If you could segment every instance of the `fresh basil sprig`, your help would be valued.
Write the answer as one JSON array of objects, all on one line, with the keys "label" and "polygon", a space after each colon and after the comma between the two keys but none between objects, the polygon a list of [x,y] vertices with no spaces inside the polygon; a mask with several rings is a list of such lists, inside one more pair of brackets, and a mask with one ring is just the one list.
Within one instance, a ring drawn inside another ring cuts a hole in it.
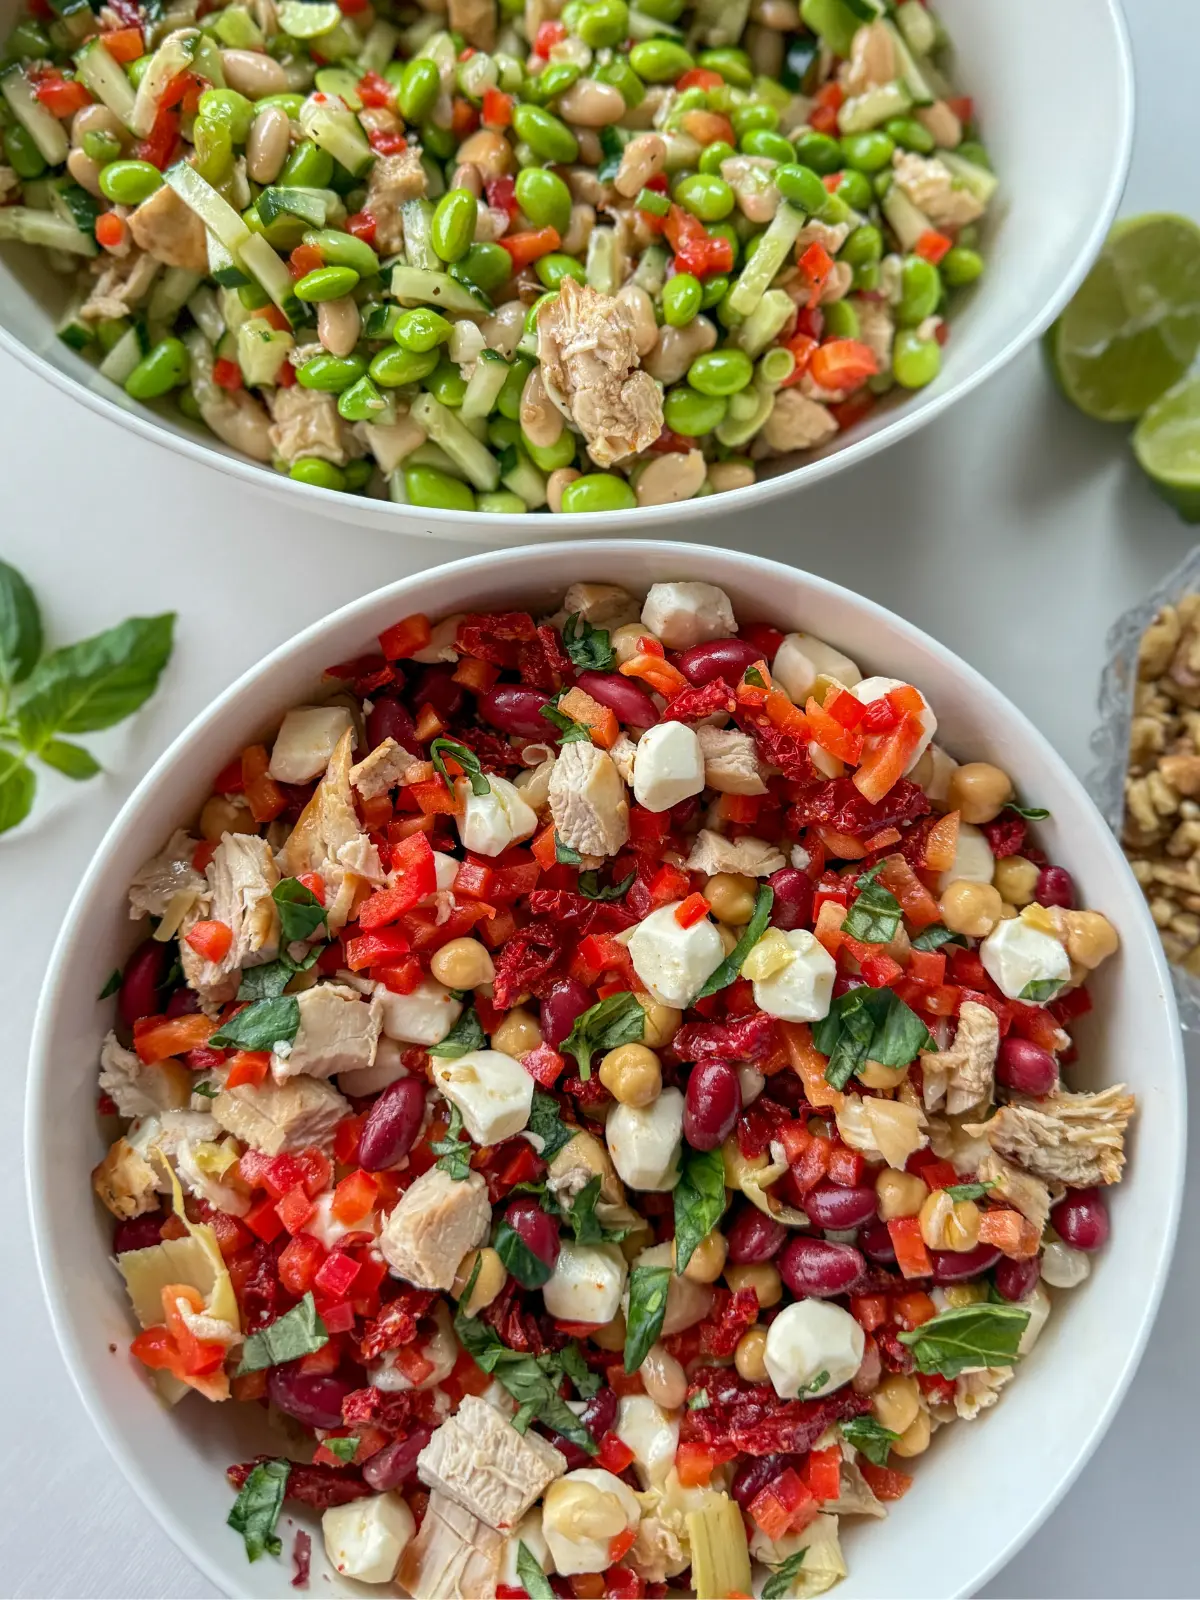
[{"label": "fresh basil sprig", "polygon": [[272,898],[279,911],[282,944],[306,941],[326,920],[325,908],[312,890],[295,878],[284,878],[272,889]]},{"label": "fresh basil sprig", "polygon": [[1024,986],[1020,993],[1019,998],[1023,1001],[1035,1004],[1043,1004],[1056,996],[1063,986],[1062,980],[1050,979],[1032,980]]},{"label": "fresh basil sprig", "polygon": [[762,1590],[762,1600],[783,1600],[789,1593],[795,1579],[799,1573],[807,1552],[806,1546],[771,1570],[771,1575],[766,1581]]},{"label": "fresh basil sprig", "polygon": [[964,945],[966,941],[962,936],[952,932],[942,924],[933,924],[922,930],[910,940],[913,949],[932,952],[948,944]]},{"label": "fresh basil sprig", "polygon": [[432,1057],[456,1059],[472,1051],[487,1047],[487,1038],[475,1009],[472,1005],[460,1015],[446,1037],[438,1044],[429,1047],[428,1052]]},{"label": "fresh basil sprig", "polygon": [[712,974],[700,990],[698,998],[703,998],[718,992],[734,982],[740,974],[741,967],[752,949],[765,932],[769,922],[775,892],[764,883],[758,889],[753,914],[732,952],[722,962]]},{"label": "fresh basil sprig", "polygon": [[525,1289],[538,1289],[548,1281],[552,1273],[552,1267],[533,1251],[515,1228],[506,1220],[501,1220],[495,1232],[493,1246],[505,1267]]},{"label": "fresh basil sprig", "polygon": [[1040,807],[1023,807],[1011,801],[1004,809],[1011,811],[1028,821],[1040,821],[1049,818],[1051,814],[1048,809]]},{"label": "fresh basil sprig", "polygon": [[634,1266],[630,1276],[629,1305],[624,1353],[624,1370],[631,1374],[639,1369],[647,1354],[660,1335],[665,1317],[669,1289],[672,1273],[669,1267]]},{"label": "fresh basil sprig", "polygon": [[121,970],[118,968],[114,970],[97,996],[97,1001],[106,999],[116,994],[120,990],[122,979]]},{"label": "fresh basil sprig", "polygon": [[236,1372],[239,1376],[268,1368],[319,1350],[328,1343],[329,1336],[324,1323],[316,1308],[312,1292],[308,1291],[299,1304],[272,1323],[248,1335],[243,1346],[241,1362]]},{"label": "fresh basil sprig", "polygon": [[942,1191],[954,1201],[976,1200],[986,1195],[995,1187],[995,1183],[991,1181],[985,1182],[972,1182],[949,1186]]},{"label": "fresh basil sprig", "polygon": [[447,1130],[443,1139],[431,1143],[430,1150],[437,1157],[436,1166],[445,1171],[456,1181],[463,1181],[468,1177],[474,1148],[470,1141],[462,1138],[463,1120],[458,1106],[452,1105]]},{"label": "fresh basil sprig", "polygon": [[446,767],[445,756],[449,755],[462,769],[463,773],[468,777],[473,795],[477,797],[488,794],[491,789],[490,781],[483,773],[479,758],[469,747],[457,741],[439,736],[433,740],[429,748],[429,757],[436,770],[450,789],[454,786]]},{"label": "fresh basil sprig", "polygon": [[842,925],[843,931],[851,937],[865,943],[888,944],[897,936],[904,914],[895,895],[875,880],[882,867],[881,862],[858,878],[856,885],[859,892]]},{"label": "fresh basil sprig", "polygon": [[891,1445],[900,1437],[899,1433],[882,1426],[873,1415],[868,1414],[847,1419],[839,1424],[840,1430],[845,1439],[873,1464],[879,1467],[886,1466]]},{"label": "fresh basil sprig", "polygon": [[264,1000],[275,999],[282,995],[287,984],[296,973],[309,970],[317,961],[325,947],[321,945],[310,948],[301,960],[296,961],[284,950],[275,961],[242,970],[237,996],[237,1000]]},{"label": "fresh basil sprig", "polygon": [[[596,1216],[596,1205],[600,1195],[603,1181],[601,1174],[594,1174],[571,1199],[566,1207],[559,1201],[559,1214],[571,1225],[577,1244],[591,1245],[622,1241],[631,1230],[626,1228],[612,1229],[605,1228]],[[554,1199],[547,1194],[542,1200],[543,1208],[554,1214]]]},{"label": "fresh basil sprig", "polygon": [[294,1042],[300,1026],[300,1011],[296,996],[281,995],[274,998],[255,1000],[237,1013],[210,1037],[209,1043],[214,1047],[233,1047],[249,1051],[273,1051],[280,1043],[289,1046]]},{"label": "fresh basil sprig", "polygon": [[826,1018],[813,1024],[812,1035],[816,1049],[828,1057],[825,1079],[840,1091],[869,1059],[894,1068],[910,1063],[921,1050],[933,1050],[937,1047],[924,1023],[891,989],[859,986],[835,999]]},{"label": "fresh basil sprig", "polygon": [[725,1169],[720,1148],[710,1151],[690,1151],[684,1164],[682,1174],[673,1194],[675,1226],[675,1271],[682,1273],[699,1245],[717,1225],[725,1209]]},{"label": "fresh basil sprig", "polygon": [[982,1302],[946,1311],[913,1329],[899,1334],[900,1342],[910,1346],[918,1371],[954,1379],[967,1368],[1009,1365],[1018,1359],[1019,1344],[1030,1317],[1030,1312],[1016,1305]]},{"label": "fresh basil sprig", "polygon": [[264,1552],[278,1557],[282,1550],[281,1541],[275,1531],[282,1509],[291,1468],[291,1462],[280,1459],[258,1463],[248,1475],[227,1518],[227,1524],[242,1535],[248,1560],[254,1563]]},{"label": "fresh basil sprig", "polygon": [[566,619],[561,631],[564,647],[573,664],[581,670],[610,671],[615,664],[615,655],[611,645],[609,631],[593,627],[580,613],[571,613]]},{"label": "fresh basil sprig", "polygon": [[557,863],[573,866],[582,866],[582,856],[580,852],[562,841],[556,831],[555,836],[555,855]]},{"label": "fresh basil sprig", "polygon": [[591,1056],[597,1051],[606,1052],[625,1044],[643,1040],[645,1025],[645,1010],[631,991],[620,991],[604,999],[581,1014],[559,1049],[574,1056],[578,1064],[580,1077],[584,1081],[589,1080]]}]

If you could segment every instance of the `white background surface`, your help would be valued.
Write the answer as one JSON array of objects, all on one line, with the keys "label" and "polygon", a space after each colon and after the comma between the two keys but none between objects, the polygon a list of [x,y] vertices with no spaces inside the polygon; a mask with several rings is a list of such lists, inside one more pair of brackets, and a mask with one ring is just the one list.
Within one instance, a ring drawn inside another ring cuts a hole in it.
[{"label": "white background surface", "polygon": [[[64,643],[138,612],[179,611],[177,652],[160,695],[132,726],[93,744],[109,771],[82,791],[42,779],[37,821],[0,845],[7,1158],[0,1166],[0,1280],[5,1286],[5,1358],[0,1369],[0,1593],[11,1596],[208,1596],[213,1592],[135,1501],[81,1409],[49,1330],[30,1249],[19,1147],[21,1080],[40,976],[77,879],[117,809],[156,754],[220,688],[294,631],[350,598],[463,549],[376,534],[297,515],[112,427],[0,354],[0,555],[22,568],[42,599],[51,643]],[[1075,769],[1085,772],[1106,628],[1185,554],[1192,533],[1149,493],[1125,449],[1122,432],[1087,423],[1056,398],[1033,351],[952,414],[856,472],[765,510],[756,526],[703,524],[708,540],[752,549],[854,586],[930,630],[991,678],[1043,728]],[[984,1592],[990,1596],[1196,1596],[1200,1578],[1185,1486],[1196,1479],[1195,1329],[1200,1321],[1200,1261],[1191,1245],[1192,1204],[1155,1334],[1129,1396],[1099,1452],[1048,1525]],[[1200,215],[1193,63],[1200,57],[1200,7],[1191,0],[1127,0],[1138,75],[1139,130],[1123,214],[1161,208]],[[1046,150],[1045,182],[1054,183],[1054,150]]]}]

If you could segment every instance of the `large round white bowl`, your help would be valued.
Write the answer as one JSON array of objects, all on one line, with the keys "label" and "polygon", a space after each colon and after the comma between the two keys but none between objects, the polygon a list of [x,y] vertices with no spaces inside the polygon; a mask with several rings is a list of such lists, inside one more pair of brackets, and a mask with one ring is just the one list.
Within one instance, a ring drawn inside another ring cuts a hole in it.
[{"label": "large round white bowl", "polygon": [[[212,774],[251,739],[269,734],[287,708],[312,693],[326,664],[369,651],[379,630],[408,613],[556,605],[570,580],[615,580],[641,593],[653,581],[684,578],[716,582],[730,593],[738,616],[815,632],[849,652],[865,669],[911,680],[923,689],[940,719],[939,739],[960,758],[993,759],[1011,773],[1024,800],[1051,809],[1038,834],[1051,856],[1073,872],[1084,904],[1105,911],[1121,933],[1122,949],[1092,984],[1096,1007],[1080,1028],[1081,1060],[1069,1073],[1077,1089],[1126,1080],[1139,1096],[1126,1179],[1112,1197],[1113,1236],[1083,1288],[1058,1295],[1047,1331],[994,1412],[939,1436],[916,1468],[915,1486],[886,1523],[844,1523],[850,1575],[839,1596],[921,1600],[972,1593],[1043,1521],[1101,1439],[1142,1353],[1168,1269],[1183,1181],[1185,1116],[1182,1048],[1168,973],[1145,903],[1113,837],[1081,786],[1047,742],[997,690],[935,641],[876,605],[818,578],[756,557],[661,541],[606,541],[586,546],[536,546],[453,563],[377,591],[303,632],[230,687],[166,752],[120,813],[77,893],[53,957],[35,1028],[26,1138],[30,1202],[43,1282],[63,1354],[87,1409],[133,1486],[192,1561],[229,1595],[276,1596],[286,1588],[286,1574],[269,1558],[251,1566],[225,1520],[232,1501],[224,1466],[270,1445],[255,1408],[187,1400],[172,1414],[160,1406],[128,1351],[132,1325],[121,1280],[110,1263],[111,1219],[92,1202],[88,1173],[103,1151],[95,1114],[97,1056],[112,1007],[93,998],[134,941],[125,894],[131,875],[176,827],[194,819]],[[330,1577],[315,1532],[313,1593],[362,1595],[361,1587]]]},{"label": "large round white bowl", "polygon": [[[56,337],[55,322],[65,307],[64,287],[27,246],[0,249],[0,343],[33,369],[114,422],[315,513],[409,534],[493,544],[615,532],[644,535],[671,525],[682,532],[703,516],[743,517],[765,501],[849,468],[922,426],[1003,366],[1050,324],[1082,280],[1113,219],[1128,168],[1133,122],[1133,72],[1119,0],[940,0],[938,7],[956,47],[956,83],[974,98],[1001,186],[987,229],[987,276],[955,313],[939,380],[914,395],[899,394],[821,453],[748,488],[673,506],[571,516],[475,514],[402,506],[299,484],[230,451],[205,429],[160,409],[138,405]],[[0,0],[0,27],[7,33],[19,0]]]}]

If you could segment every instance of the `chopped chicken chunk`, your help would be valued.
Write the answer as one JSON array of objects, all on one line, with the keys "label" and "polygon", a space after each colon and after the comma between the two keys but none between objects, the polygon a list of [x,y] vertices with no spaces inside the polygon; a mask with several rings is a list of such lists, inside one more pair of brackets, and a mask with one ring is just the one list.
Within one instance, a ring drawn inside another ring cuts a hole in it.
[{"label": "chopped chicken chunk", "polygon": [[155,1208],[158,1204],[156,1175],[150,1163],[122,1136],[116,1140],[92,1174],[93,1188],[103,1205],[118,1219],[128,1219]]},{"label": "chopped chicken chunk", "polygon": [[177,830],[168,841],[163,850],[143,864],[131,881],[129,891],[130,915],[135,921],[143,916],[162,918],[176,895],[189,892],[201,897],[207,892],[206,878],[191,865],[198,841],[184,830]]},{"label": "chopped chicken chunk", "polygon": [[360,762],[351,767],[349,774],[350,783],[365,800],[386,794],[393,788],[405,782],[408,769],[421,763],[389,735]]},{"label": "chopped chicken chunk", "polygon": [[494,1600],[505,1538],[446,1496],[435,1490],[430,1496],[426,1513],[416,1537],[405,1547],[395,1579],[416,1600],[435,1595],[440,1600]]},{"label": "chopped chicken chunk", "polygon": [[1013,1366],[983,1368],[964,1372],[957,1377],[955,1384],[955,1409],[959,1418],[969,1421],[977,1419],[981,1412],[995,1405],[999,1398],[999,1390],[1015,1376]]},{"label": "chopped chicken chunk", "polygon": [[763,428],[762,438],[771,449],[781,453],[797,450],[815,448],[825,443],[838,432],[838,424],[825,405],[804,395],[796,387],[777,392],[774,406]]},{"label": "chopped chicken chunk", "polygon": [[616,585],[585,582],[577,582],[568,587],[560,609],[565,617],[576,613],[591,626],[610,630],[637,620],[640,613],[640,604],[627,590]]},{"label": "chopped chicken chunk", "polygon": [[637,745],[623,729],[613,746],[608,752],[623,782],[628,785],[632,784]]},{"label": "chopped chicken chunk", "polygon": [[323,1146],[331,1137],[338,1122],[350,1112],[350,1105],[329,1082],[308,1077],[300,1077],[279,1085],[269,1079],[258,1085],[245,1084],[218,1094],[211,1106],[217,1124],[254,1149],[271,1156],[310,1145]]},{"label": "chopped chicken chunk", "polygon": [[144,300],[159,270],[159,263],[151,256],[140,251],[133,251],[124,257],[105,256],[93,265],[98,274],[96,282],[80,311],[81,318],[86,321],[114,320],[129,316]]},{"label": "chopped chicken chunk", "polygon": [[556,759],[549,783],[549,805],[557,837],[564,845],[586,854],[605,856],[615,855],[629,839],[629,810],[626,790],[616,765],[610,755],[589,742],[574,741],[563,745]]},{"label": "chopped chicken chunk", "polygon": [[456,1180],[436,1166],[420,1176],[403,1195],[389,1215],[380,1237],[380,1248],[393,1273],[420,1288],[449,1290],[464,1254],[486,1238],[492,1219],[485,1180],[473,1170],[465,1180]]},{"label": "chopped chicken chunk", "polygon": [[335,395],[294,385],[289,388],[279,387],[270,392],[269,404],[273,421],[270,431],[270,438],[276,456],[289,467],[300,458],[320,458],[340,467],[363,452],[360,443],[337,412]]},{"label": "chopped chicken chunk", "polygon": [[384,875],[378,853],[359,825],[350,782],[352,759],[353,731],[347,731],[335,750],[325,774],[279,854],[280,866],[292,877],[307,872],[320,872],[326,887],[327,924],[331,933],[337,933],[344,926],[359,894],[370,882],[382,883]]},{"label": "chopped chicken chunk", "polygon": [[272,961],[278,954],[279,917],[271,892],[279,880],[279,872],[266,841],[254,834],[224,834],[206,870],[211,903],[207,914],[231,928],[234,937],[229,950],[219,962],[208,961],[184,940],[180,941],[180,959],[188,985],[208,1001],[222,1002],[235,998],[240,968]]},{"label": "chopped chicken chunk", "polygon": [[860,1515],[883,1519],[887,1517],[886,1507],[876,1496],[866,1481],[855,1459],[857,1452],[843,1440],[841,1444],[843,1456],[840,1469],[839,1495],[836,1501],[826,1503],[826,1510],[833,1515]]},{"label": "chopped chicken chunk", "polygon": [[121,1046],[114,1032],[109,1031],[101,1048],[99,1084],[100,1090],[111,1098],[121,1116],[131,1118],[157,1114],[165,1110],[178,1110],[187,1107],[191,1094],[191,1073],[180,1063],[171,1059],[148,1065],[142,1063],[136,1053]]},{"label": "chopped chicken chunk", "polygon": [[411,147],[396,156],[377,156],[371,169],[363,209],[369,213],[376,221],[375,246],[381,257],[395,255],[403,249],[403,227],[400,207],[404,202],[421,197],[426,193],[427,181],[421,162],[419,149]]},{"label": "chopped chicken chunk", "polygon": [[710,829],[701,829],[695,839],[685,865],[689,871],[697,871],[709,874],[729,873],[755,877],[766,877],[787,865],[786,857],[773,845],[751,836],[730,839]]},{"label": "chopped chicken chunk", "polygon": [[968,1134],[982,1133],[996,1152],[1045,1182],[1084,1186],[1119,1182],[1124,1161],[1124,1134],[1135,1108],[1135,1100],[1120,1083],[1094,1094],[1059,1091],[1036,1102],[1005,1105],[986,1123],[965,1127]]},{"label": "chopped chicken chunk", "polygon": [[464,1397],[457,1413],[440,1426],[418,1458],[418,1474],[425,1484],[455,1501],[480,1520],[501,1533],[511,1530],[552,1481],[566,1471],[567,1461],[550,1443],[533,1433],[521,1434],[501,1413],[479,1397],[469,1395]]},{"label": "chopped chicken chunk", "polygon": [[768,792],[753,736],[736,729],[722,729],[701,725],[695,729],[704,759],[706,786],[722,793],[745,795],[760,795]]},{"label": "chopped chicken chunk", "polygon": [[543,380],[552,401],[582,432],[593,460],[604,468],[650,446],[659,436],[663,427],[662,393],[653,379],[639,368],[632,313],[626,303],[602,294],[569,278],[564,280],[557,296],[542,303],[537,314],[538,348]]},{"label": "chopped chicken chunk", "polygon": [[960,1009],[957,1032],[950,1046],[938,1052],[923,1052],[920,1058],[923,1071],[923,1099],[926,1110],[933,1110],[943,1105],[947,1114],[956,1115],[991,1103],[994,1076],[994,1067],[999,1044],[999,1024],[995,1013],[987,1007],[973,1001],[964,1001]]},{"label": "chopped chicken chunk", "polygon": [[891,367],[894,332],[894,319],[889,305],[884,300],[871,300],[860,296],[856,301],[856,310],[858,315],[861,341],[873,352],[881,372],[887,372]]},{"label": "chopped chicken chunk", "polygon": [[[681,1541],[682,1527],[677,1528],[651,1512],[640,1519],[635,1541],[628,1554],[627,1560],[637,1574],[647,1583],[662,1584],[668,1578],[682,1572],[690,1563],[690,1549]],[[656,1491],[638,1497],[642,1505],[659,1498]]]},{"label": "chopped chicken chunk", "polygon": [[992,1196],[1006,1200],[1038,1229],[1039,1236],[1048,1221],[1052,1198],[1049,1188],[1039,1179],[1013,1165],[995,1152],[989,1149],[978,1164],[977,1173],[979,1181],[993,1184]]},{"label": "chopped chicken chunk", "polygon": [[497,0],[449,0],[448,15],[449,27],[454,31],[462,34],[468,45],[485,52],[492,52],[496,43],[497,19]]},{"label": "chopped chicken chunk", "polygon": [[893,158],[894,180],[899,188],[936,228],[960,228],[977,220],[984,212],[984,206],[968,189],[957,184],[949,168],[937,157],[927,158],[909,151],[897,150]]},{"label": "chopped chicken chunk", "polygon": [[354,989],[335,983],[320,983],[296,996],[301,1020],[294,1043],[286,1054],[275,1053],[272,1058],[272,1074],[278,1083],[302,1074],[325,1079],[342,1072],[352,1072],[373,1066],[382,1022],[383,1003],[376,995],[367,1000]]},{"label": "chopped chicken chunk", "polygon": [[167,266],[181,268],[207,275],[208,263],[205,226],[198,216],[169,185],[163,184],[131,213],[127,220],[134,242],[155,260]]}]

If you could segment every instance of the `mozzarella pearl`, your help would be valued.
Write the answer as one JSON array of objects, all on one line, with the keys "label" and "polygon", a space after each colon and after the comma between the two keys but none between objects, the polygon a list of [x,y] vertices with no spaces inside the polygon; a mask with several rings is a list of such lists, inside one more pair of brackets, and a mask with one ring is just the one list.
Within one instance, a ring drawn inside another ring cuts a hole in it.
[{"label": "mozzarella pearl", "polygon": [[488,775],[489,790],[480,796],[473,793],[467,780],[459,780],[456,788],[464,806],[458,820],[459,836],[465,848],[477,854],[489,857],[498,856],[511,845],[532,835],[537,828],[537,814],[526,802],[513,784],[498,776]]},{"label": "mozzarella pearl", "polygon": [[852,660],[823,641],[803,633],[791,633],[785,636],[771,664],[771,672],[774,682],[797,704],[803,706],[820,676],[833,679],[850,689],[861,681],[861,671]]},{"label": "mozzarella pearl", "polygon": [[680,902],[673,902],[653,912],[639,923],[629,938],[627,947],[637,976],[655,1001],[668,1006],[686,1008],[692,1003],[707,980],[724,959],[724,948],[718,928],[706,916],[684,929],[674,915]]},{"label": "mozzarella pearl", "polygon": [[703,752],[697,734],[683,722],[667,721],[647,729],[638,740],[634,761],[633,784],[635,798],[641,806],[654,813],[664,812],[688,797],[701,793],[705,785]]},{"label": "mozzarella pearl", "polygon": [[566,1576],[602,1572],[610,1565],[609,1550],[613,1539],[637,1527],[640,1517],[640,1505],[632,1489],[613,1474],[602,1469],[582,1468],[568,1473],[551,1483],[543,1498],[543,1531],[559,1574]]},{"label": "mozzarella pearl", "polygon": [[563,1239],[553,1273],[542,1289],[546,1310],[559,1320],[598,1324],[609,1323],[619,1310],[627,1275],[627,1263],[619,1248],[614,1245],[584,1246]]},{"label": "mozzarella pearl", "polygon": [[433,1074],[436,1085],[461,1112],[467,1133],[477,1145],[493,1145],[520,1132],[528,1122],[531,1110],[534,1080],[513,1057],[492,1050],[476,1050],[455,1059],[434,1058]]},{"label": "mozzarella pearl", "polygon": [[368,1583],[390,1583],[406,1546],[415,1533],[415,1519],[407,1504],[397,1495],[389,1493],[360,1499],[327,1509],[322,1516],[322,1531],[328,1560],[341,1575]]},{"label": "mozzarella pearl", "polygon": [[632,1188],[645,1191],[663,1191],[673,1189],[680,1177],[679,1160],[681,1151],[684,1097],[677,1088],[667,1088],[647,1107],[616,1104],[610,1112],[605,1129],[606,1142],[615,1167],[622,1180]]},{"label": "mozzarella pearl", "polygon": [[[902,681],[880,676],[865,679],[851,687],[851,693],[866,705],[878,700],[891,690],[909,686]],[[922,709],[919,716],[923,732],[904,770],[908,774],[917,765],[937,731],[937,719],[922,695]]]},{"label": "mozzarella pearl", "polygon": [[679,1441],[680,1423],[678,1414],[672,1417],[647,1395],[631,1395],[620,1398],[614,1431],[634,1454],[634,1464],[644,1488],[662,1481],[673,1466]]},{"label": "mozzarella pearl", "polygon": [[862,1361],[865,1347],[864,1331],[850,1314],[829,1300],[807,1299],[786,1307],[769,1326],[764,1361],[775,1391],[783,1398],[794,1398],[825,1372],[828,1376],[814,1394],[826,1394],[851,1381]]},{"label": "mozzarella pearl", "polygon": [[440,1043],[449,1033],[462,1011],[462,1006],[447,987],[431,978],[423,978],[416,988],[409,994],[394,993],[382,984],[375,985],[375,993],[382,1007],[382,1033],[397,1042],[429,1046]]},{"label": "mozzarella pearl", "polygon": [[793,953],[791,958],[779,969],[766,978],[754,981],[753,988],[755,1003],[761,1011],[790,1022],[816,1021],[828,1016],[837,969],[835,961],[809,930],[795,929],[783,934]]},{"label": "mozzarella pearl", "polygon": [[979,945],[979,957],[984,968],[1006,997],[1019,1000],[1029,983],[1065,982],[1070,974],[1070,959],[1064,946],[1051,936],[1033,927],[1019,917],[1001,921]]},{"label": "mozzarella pearl", "polygon": [[652,585],[646,597],[641,614],[642,624],[670,650],[684,650],[700,643],[734,634],[737,626],[730,597],[717,586],[701,582],[665,582]]},{"label": "mozzarella pearl", "polygon": [[986,837],[980,829],[970,824],[960,823],[957,838],[955,862],[952,867],[940,875],[938,881],[938,893],[943,893],[953,881],[967,881],[991,885],[995,872],[995,859]]},{"label": "mozzarella pearl", "polygon": [[285,715],[274,744],[268,770],[269,775],[278,782],[304,783],[324,773],[340,738],[354,726],[352,714],[346,706],[296,707]]}]

